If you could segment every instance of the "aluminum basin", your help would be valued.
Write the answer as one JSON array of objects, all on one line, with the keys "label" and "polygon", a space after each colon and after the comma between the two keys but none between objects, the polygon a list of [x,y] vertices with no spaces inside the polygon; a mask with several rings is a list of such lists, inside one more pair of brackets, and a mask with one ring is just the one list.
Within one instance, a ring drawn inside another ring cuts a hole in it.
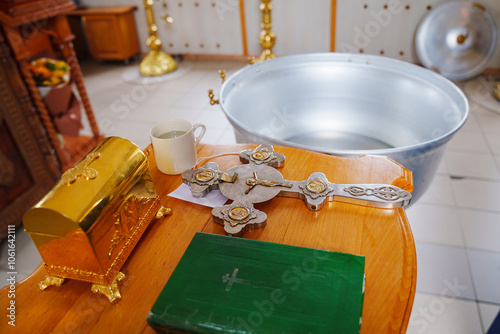
[{"label": "aluminum basin", "polygon": [[466,121],[469,110],[467,99],[460,89],[444,77],[424,68],[405,62],[384,57],[335,53],[286,56],[245,67],[228,78],[221,88],[220,103],[222,109],[238,135],[244,136],[246,142],[265,143],[294,147],[346,157],[369,154],[387,156],[413,171],[414,183],[413,202],[420,198],[430,184],[436,172],[444,151],[444,146]]}]

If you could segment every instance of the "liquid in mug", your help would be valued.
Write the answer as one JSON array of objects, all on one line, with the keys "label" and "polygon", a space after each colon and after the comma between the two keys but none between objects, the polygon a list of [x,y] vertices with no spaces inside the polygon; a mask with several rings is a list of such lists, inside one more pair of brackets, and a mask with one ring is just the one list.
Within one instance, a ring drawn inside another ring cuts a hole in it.
[{"label": "liquid in mug", "polygon": [[175,131],[170,131],[155,137],[162,139],[170,139],[174,138],[179,137],[187,133],[186,131],[181,131],[173,130]]}]

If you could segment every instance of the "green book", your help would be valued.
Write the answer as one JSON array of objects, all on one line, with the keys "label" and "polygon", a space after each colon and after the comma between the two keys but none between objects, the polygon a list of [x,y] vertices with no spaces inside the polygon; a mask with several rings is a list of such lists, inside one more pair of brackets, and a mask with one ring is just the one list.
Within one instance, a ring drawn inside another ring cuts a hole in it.
[{"label": "green book", "polygon": [[364,290],[364,257],[347,254],[211,234],[197,232],[149,314],[147,321],[156,331],[166,333],[270,333],[296,334],[340,333],[359,333]]}]

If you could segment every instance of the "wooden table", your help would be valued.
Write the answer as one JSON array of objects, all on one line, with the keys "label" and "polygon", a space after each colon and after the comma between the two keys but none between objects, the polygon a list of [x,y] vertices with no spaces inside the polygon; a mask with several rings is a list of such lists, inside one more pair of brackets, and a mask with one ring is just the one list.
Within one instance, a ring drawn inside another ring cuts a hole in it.
[{"label": "wooden table", "polygon": [[[7,333],[6,329],[21,333],[153,333],[152,329],[145,323],[148,313],[176,266],[195,233],[199,231],[224,235],[223,227],[213,222],[209,208],[167,197],[168,193],[176,189],[181,183],[181,176],[168,176],[158,171],[155,164],[152,151],[148,148],[151,169],[157,192],[163,204],[173,209],[173,215],[162,222],[153,222],[146,231],[122,269],[127,277],[121,286],[122,300],[112,306],[104,296],[92,294],[89,283],[69,281],[61,287],[51,287],[42,293],[36,285],[46,276],[42,265],[29,277],[16,286],[16,328],[8,326],[5,315],[0,323],[0,332]],[[328,203],[321,211],[310,211],[300,199],[277,197],[266,203],[257,204],[256,208],[267,213],[269,222],[265,228],[247,232],[243,237],[278,243],[364,255],[366,259],[366,288],[362,318],[361,333],[405,333],[412,307],[416,283],[416,256],[414,242],[404,209],[379,209],[367,206],[335,202]],[[276,151],[286,156],[286,164],[280,170],[286,180],[306,180],[312,172],[322,171],[332,183],[385,183],[395,185],[407,190],[412,190],[412,173],[387,158],[374,156],[351,159],[343,159],[293,148],[275,147]],[[203,157],[225,152],[233,152],[255,147],[251,145],[214,146],[199,145],[199,156]],[[223,171],[239,163],[237,155],[214,158]],[[7,297],[8,286],[0,290],[0,304],[4,310],[9,301]]]}]

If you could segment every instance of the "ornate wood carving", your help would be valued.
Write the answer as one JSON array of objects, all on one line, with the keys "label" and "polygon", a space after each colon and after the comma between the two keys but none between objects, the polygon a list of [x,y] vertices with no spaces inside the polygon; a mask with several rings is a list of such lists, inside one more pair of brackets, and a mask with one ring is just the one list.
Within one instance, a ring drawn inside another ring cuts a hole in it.
[{"label": "ornate wood carving", "polygon": [[[102,139],[85,87],[82,74],[71,41],[75,38],[72,34],[65,14],[76,6],[69,0],[39,0],[22,5],[15,5],[10,8],[7,14],[0,11],[0,19],[6,40],[16,60],[32,101],[43,124],[48,138],[63,170],[70,168],[77,161],[93,146]],[[75,83],[87,116],[93,135],[92,137],[80,136],[76,142],[72,139],[61,141],[50,116],[29,69],[29,61],[40,52],[46,50],[56,51],[58,55],[67,61],[71,69],[72,79]]]},{"label": "ornate wood carving", "polygon": [[[22,162],[27,166],[31,179],[31,185],[16,198],[0,210],[0,239],[5,237],[8,225],[12,224],[18,226],[21,222],[22,216],[27,209],[38,201],[53,185],[60,174],[59,165],[34,108],[15,64],[4,41],[3,35],[0,30],[0,119],[2,119],[2,127],[14,141],[19,155],[16,159]],[[3,187],[15,186],[19,180],[14,179],[12,183]]]}]

